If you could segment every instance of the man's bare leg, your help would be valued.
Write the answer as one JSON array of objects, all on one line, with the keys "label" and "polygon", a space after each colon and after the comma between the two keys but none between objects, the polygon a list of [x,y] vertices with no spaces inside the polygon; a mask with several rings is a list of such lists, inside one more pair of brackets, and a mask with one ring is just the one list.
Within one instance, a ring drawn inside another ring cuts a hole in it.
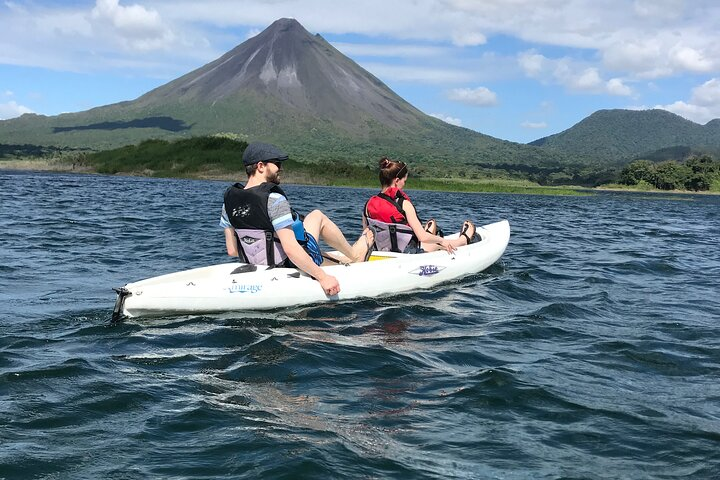
[{"label": "man's bare leg", "polygon": [[351,246],[347,241],[341,230],[323,213],[318,210],[314,210],[305,217],[303,224],[306,231],[310,233],[317,239],[321,239],[334,249],[338,250],[351,262],[363,261],[366,254],[370,246],[374,241],[374,234],[370,229],[366,229],[358,240]]}]

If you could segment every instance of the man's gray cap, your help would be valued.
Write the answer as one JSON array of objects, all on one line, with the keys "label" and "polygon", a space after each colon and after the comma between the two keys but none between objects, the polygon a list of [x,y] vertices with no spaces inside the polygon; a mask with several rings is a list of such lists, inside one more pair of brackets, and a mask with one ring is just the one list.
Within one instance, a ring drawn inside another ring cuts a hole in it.
[{"label": "man's gray cap", "polygon": [[243,162],[245,166],[252,165],[259,162],[274,161],[281,162],[288,159],[288,155],[278,148],[273,145],[259,142],[253,142],[247,146],[243,154]]}]

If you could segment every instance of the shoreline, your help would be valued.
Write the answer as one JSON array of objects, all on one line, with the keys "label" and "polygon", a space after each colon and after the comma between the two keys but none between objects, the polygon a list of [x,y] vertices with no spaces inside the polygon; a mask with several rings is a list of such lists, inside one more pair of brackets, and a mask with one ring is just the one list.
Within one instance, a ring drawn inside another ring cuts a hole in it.
[{"label": "shoreline", "polygon": [[[501,193],[535,195],[574,196],[588,196],[594,193],[590,190],[575,186],[546,186],[525,184],[521,181],[494,179],[473,182],[465,179],[446,178],[440,179],[434,179],[415,177],[416,186],[409,185],[408,190],[419,190],[470,193]],[[153,171],[137,172],[125,172],[114,174],[104,174],[87,165],[71,165],[65,160],[23,159],[25,160],[0,160],[0,170],[47,172],[52,173],[92,174],[155,178],[179,178],[195,180],[222,181],[229,181],[233,182],[242,181],[239,176],[244,176],[244,172],[230,173],[225,171],[209,169],[205,171],[185,175],[171,176],[166,175],[155,177]],[[286,184],[332,187],[365,188],[377,188],[377,182],[339,182],[331,183],[322,181],[322,177],[313,177],[305,172],[292,173],[286,172],[282,182]]]},{"label": "shoreline", "polygon": [[76,162],[70,163],[66,160],[58,159],[18,159],[4,160],[0,159],[0,170],[18,170],[52,172],[77,173],[96,173],[93,168]]},{"label": "shoreline", "polygon": [[[518,181],[499,179],[475,182],[464,179],[438,179],[418,178],[418,183],[431,188],[408,188],[412,190],[453,191],[468,193],[510,193],[536,195],[590,195],[600,192],[621,192],[684,195],[719,195],[720,192],[673,190],[651,190],[600,186],[596,187],[564,186],[520,185]],[[100,174],[91,166],[62,159],[12,159],[10,160],[0,160],[0,170],[82,174]],[[346,184],[342,182],[333,185],[329,185],[302,173],[295,175],[287,173],[285,183],[290,184],[302,185],[369,188],[375,188],[375,185]],[[175,177],[197,180],[226,181],[238,181],[238,175],[217,169],[188,175]],[[142,172],[124,172],[115,175],[134,177],[153,177],[152,171]],[[467,187],[475,187],[469,191]]]},{"label": "shoreline", "polygon": [[616,187],[607,187],[600,186],[592,188],[593,191],[610,192],[625,192],[638,193],[661,194],[693,195],[720,195],[720,192],[704,191],[678,190],[664,190],[654,189],[650,190],[642,189],[622,188]]}]

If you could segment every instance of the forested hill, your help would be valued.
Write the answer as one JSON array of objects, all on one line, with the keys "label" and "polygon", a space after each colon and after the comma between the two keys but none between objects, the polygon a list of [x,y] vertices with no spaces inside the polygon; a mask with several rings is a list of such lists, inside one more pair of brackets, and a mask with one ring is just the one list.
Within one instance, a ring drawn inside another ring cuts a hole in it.
[{"label": "forested hill", "polygon": [[612,163],[624,164],[636,158],[667,159],[681,159],[677,156],[688,156],[693,153],[720,153],[720,119],[715,119],[704,125],[697,124],[665,110],[629,110],[616,109],[597,111],[570,128],[560,133],[539,139],[529,144],[566,154],[592,157]]}]

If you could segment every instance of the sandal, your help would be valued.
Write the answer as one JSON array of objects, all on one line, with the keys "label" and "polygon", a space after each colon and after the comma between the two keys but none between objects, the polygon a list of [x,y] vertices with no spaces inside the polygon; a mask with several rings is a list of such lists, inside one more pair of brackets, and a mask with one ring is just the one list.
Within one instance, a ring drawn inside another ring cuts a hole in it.
[{"label": "sandal", "polygon": [[437,233],[437,224],[435,220],[436,219],[430,218],[426,223],[424,227],[424,230],[432,235],[436,235]]},{"label": "sandal", "polygon": [[[369,227],[363,232],[362,236],[365,240],[366,246],[367,246],[367,250],[363,260],[365,262],[367,262],[375,249],[375,232],[373,228]],[[372,234],[373,237],[372,240],[369,240],[369,235],[367,234]]]},{"label": "sandal", "polygon": [[[463,227],[460,236],[464,236],[466,240],[466,245],[470,244],[475,240],[476,232],[476,228],[474,224],[470,220],[467,220],[463,223]],[[469,232],[473,232],[470,235]]]}]

